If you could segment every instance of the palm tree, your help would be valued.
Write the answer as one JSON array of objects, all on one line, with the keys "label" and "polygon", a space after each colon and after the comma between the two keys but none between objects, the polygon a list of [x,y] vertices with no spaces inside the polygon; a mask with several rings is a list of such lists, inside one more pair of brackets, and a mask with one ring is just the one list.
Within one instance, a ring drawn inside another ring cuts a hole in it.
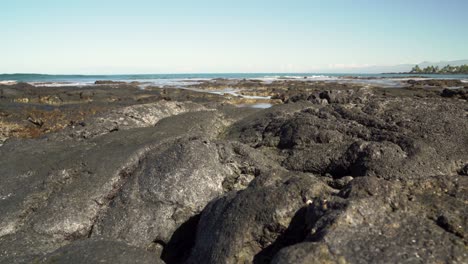
[{"label": "palm tree", "polygon": [[421,73],[422,72],[421,68],[417,65],[415,66],[414,66],[410,72],[411,73]]}]

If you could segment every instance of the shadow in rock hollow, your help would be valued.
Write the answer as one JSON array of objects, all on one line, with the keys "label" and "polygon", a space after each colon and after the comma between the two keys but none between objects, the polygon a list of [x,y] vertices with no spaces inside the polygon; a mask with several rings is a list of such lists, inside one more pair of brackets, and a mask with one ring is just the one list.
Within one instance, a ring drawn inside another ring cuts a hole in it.
[{"label": "shadow in rock hollow", "polygon": [[307,207],[302,207],[304,208],[299,209],[293,217],[287,229],[271,244],[255,255],[253,263],[256,264],[270,263],[275,254],[283,248],[289,246],[302,242],[306,238],[307,234],[307,226],[305,222]]},{"label": "shadow in rock hollow", "polygon": [[184,263],[188,258],[193,247],[195,243],[198,222],[199,222],[201,214],[196,214],[198,215],[193,216],[180,226],[173,234],[170,240],[164,247],[161,257],[167,264],[171,264]]}]

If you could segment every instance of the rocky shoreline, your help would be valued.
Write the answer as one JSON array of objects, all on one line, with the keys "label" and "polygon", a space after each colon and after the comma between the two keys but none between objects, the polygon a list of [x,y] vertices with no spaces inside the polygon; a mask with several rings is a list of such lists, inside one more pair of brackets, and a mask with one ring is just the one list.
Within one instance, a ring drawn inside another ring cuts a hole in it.
[{"label": "rocky shoreline", "polygon": [[[269,83],[247,80],[221,79],[192,84],[186,89],[163,88],[105,81],[86,87],[36,87],[26,84],[0,85],[0,208],[0,263],[364,263],[468,263],[468,88],[447,89],[451,82],[430,83],[414,81],[407,87],[396,89],[351,83],[281,80]],[[235,89],[245,97],[213,92],[227,88]],[[272,104],[272,108],[239,107],[258,103]]]}]

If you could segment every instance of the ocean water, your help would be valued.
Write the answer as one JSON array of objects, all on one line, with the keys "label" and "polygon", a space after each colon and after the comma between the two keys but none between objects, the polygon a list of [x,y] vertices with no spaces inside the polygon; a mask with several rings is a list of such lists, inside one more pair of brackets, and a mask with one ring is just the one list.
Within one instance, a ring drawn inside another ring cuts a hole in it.
[{"label": "ocean water", "polygon": [[[0,74],[0,84],[10,84],[18,82],[25,82],[39,86],[80,86],[91,85],[98,80],[107,80],[131,82],[136,81],[150,85],[163,86],[167,85],[176,86],[185,86],[200,81],[219,78],[234,79],[253,79],[268,82],[285,79],[327,81],[355,82],[387,86],[397,86],[401,84],[400,82],[414,76],[406,74],[367,74],[309,73],[204,73],[200,74],[141,74],[119,75],[57,75],[35,74]],[[468,75],[429,75],[424,75],[424,78],[441,79],[459,79],[468,83]]]}]

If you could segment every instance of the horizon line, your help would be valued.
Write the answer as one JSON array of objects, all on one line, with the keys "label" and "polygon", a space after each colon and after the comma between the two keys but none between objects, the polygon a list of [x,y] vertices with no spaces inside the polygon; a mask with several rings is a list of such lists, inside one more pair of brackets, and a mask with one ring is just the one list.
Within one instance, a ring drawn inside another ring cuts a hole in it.
[{"label": "horizon line", "polygon": [[[78,76],[95,76],[104,75],[108,76],[117,75],[186,75],[217,74],[356,74],[351,72],[322,72],[318,71],[316,72],[190,72],[175,72],[153,73],[109,73],[111,74],[101,73],[86,74],[76,73],[29,73],[25,72],[9,73],[0,73],[0,75],[38,75],[61,76],[73,75]],[[377,74],[379,73],[363,72],[359,73],[366,74]]]},{"label": "horizon line", "polygon": [[[346,67],[324,68],[313,71],[302,71],[294,72],[290,71],[286,72],[278,71],[269,72],[263,71],[254,72],[250,71],[217,72],[162,72],[156,73],[154,72],[150,73],[146,72],[138,73],[49,73],[27,72],[16,72],[12,73],[6,72],[0,73],[0,75],[53,75],[57,76],[76,75],[86,76],[109,75],[166,75],[170,74],[177,75],[200,74],[374,74],[397,73],[399,72],[384,72],[366,71],[366,69],[382,67],[384,68],[389,67],[408,66],[412,65],[448,63],[462,61],[468,61],[468,59],[455,59],[453,60],[424,61],[417,63],[404,63],[388,65],[390,64],[361,65],[357,65],[354,67]],[[333,69],[342,70],[341,72],[335,71]],[[358,72],[361,68],[363,72]]]}]

